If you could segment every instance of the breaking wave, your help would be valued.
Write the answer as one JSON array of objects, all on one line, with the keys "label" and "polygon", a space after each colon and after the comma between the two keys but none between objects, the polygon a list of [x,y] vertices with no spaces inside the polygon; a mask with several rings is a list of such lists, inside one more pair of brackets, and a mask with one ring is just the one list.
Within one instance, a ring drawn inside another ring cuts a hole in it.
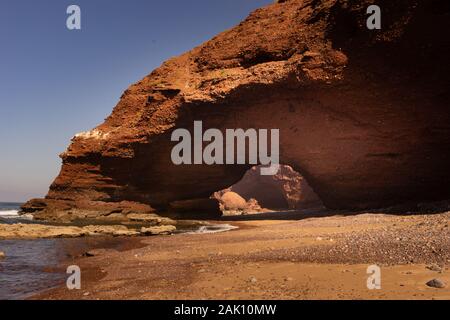
[{"label": "breaking wave", "polygon": [[196,230],[191,232],[187,232],[187,234],[198,234],[215,233],[224,232],[236,229],[238,229],[238,227],[230,225],[230,224],[214,224],[210,225],[201,226]]},{"label": "breaking wave", "polygon": [[18,210],[0,210],[0,216],[4,218],[8,218],[9,217],[13,218],[17,218],[19,217]]}]

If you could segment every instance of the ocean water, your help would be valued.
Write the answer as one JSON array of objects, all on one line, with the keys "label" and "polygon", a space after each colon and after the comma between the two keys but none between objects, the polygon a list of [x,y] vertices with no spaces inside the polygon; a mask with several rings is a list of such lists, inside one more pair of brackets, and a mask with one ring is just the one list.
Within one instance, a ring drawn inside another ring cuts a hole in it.
[{"label": "ocean water", "polygon": [[14,203],[0,202],[0,217],[16,217],[18,216],[18,212],[22,203]]},{"label": "ocean water", "polygon": [[66,272],[68,266],[76,264],[76,260],[82,257],[85,252],[95,249],[106,248],[121,251],[143,246],[139,238],[87,237],[85,238],[63,239],[6,240],[0,240],[0,251],[4,252],[7,258],[0,260],[0,300],[12,300],[25,299],[35,294],[51,288],[64,286],[68,276]]},{"label": "ocean water", "polygon": [[0,251],[4,252],[6,257],[0,261],[0,300],[6,300],[23,299],[33,294],[59,284],[63,278],[62,272],[56,272],[52,269],[58,267],[58,261],[63,258],[59,249],[56,241],[50,240],[23,240],[19,241],[13,240],[0,240]]},{"label": "ocean water", "polygon": [[[49,267],[55,266],[60,254],[54,242],[50,240],[24,240],[20,241],[12,240],[0,240],[0,251],[5,252],[6,258],[0,260],[0,300],[25,298],[31,294],[55,285],[57,281],[61,279],[61,274],[50,272]],[[21,203],[10,203],[0,202],[0,224],[26,223],[30,221],[29,217],[25,218],[18,216]]]},{"label": "ocean water", "polygon": [[22,203],[14,203],[0,202],[0,224],[4,223],[8,224],[19,223],[32,223],[32,216],[28,214],[26,215],[19,215],[20,205],[21,207]]}]

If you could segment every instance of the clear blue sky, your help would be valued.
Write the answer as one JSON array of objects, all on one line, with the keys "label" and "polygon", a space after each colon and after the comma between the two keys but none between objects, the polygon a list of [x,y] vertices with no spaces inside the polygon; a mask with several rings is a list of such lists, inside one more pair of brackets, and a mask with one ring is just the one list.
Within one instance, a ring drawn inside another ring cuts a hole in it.
[{"label": "clear blue sky", "polygon": [[[218,33],[233,26],[245,18],[249,12],[272,2],[272,0],[166,0],[162,1],[148,0],[0,0],[0,201],[24,201],[32,197],[43,197],[59,171],[61,163],[58,154],[63,152],[74,134],[91,129],[102,122],[116,104],[123,91],[131,84],[139,80],[169,58],[178,55],[207,40]],[[82,12],[82,31],[69,31],[66,27],[66,8],[72,4],[80,5]]]}]

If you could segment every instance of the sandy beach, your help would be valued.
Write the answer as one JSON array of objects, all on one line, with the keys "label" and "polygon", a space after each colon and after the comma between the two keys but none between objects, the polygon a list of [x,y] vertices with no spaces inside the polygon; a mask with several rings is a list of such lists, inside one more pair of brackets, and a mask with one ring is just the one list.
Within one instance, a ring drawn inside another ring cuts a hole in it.
[{"label": "sandy beach", "polygon": [[[215,223],[229,223],[240,228],[227,232],[208,234],[182,234],[144,238],[130,238],[130,242],[140,242],[140,246],[121,252],[110,249],[90,251],[89,257],[81,256],[69,263],[81,266],[82,278],[82,290],[68,290],[63,283],[57,288],[35,295],[32,299],[243,299],[450,299],[450,274],[448,267],[450,260],[450,234],[448,224],[450,213],[401,215],[361,213],[349,215],[318,211],[304,211],[287,213],[271,213],[259,215],[225,218]],[[374,264],[381,267],[381,290],[371,290],[367,289],[367,267]],[[425,284],[432,279],[438,279],[446,284],[446,288],[432,288]]]}]

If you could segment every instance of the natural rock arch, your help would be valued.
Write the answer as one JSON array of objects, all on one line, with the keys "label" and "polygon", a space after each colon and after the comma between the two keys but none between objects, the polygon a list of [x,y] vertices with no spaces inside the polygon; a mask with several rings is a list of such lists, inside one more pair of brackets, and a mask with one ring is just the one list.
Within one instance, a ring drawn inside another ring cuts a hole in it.
[{"label": "natural rock arch", "polygon": [[312,1],[293,0],[271,5],[253,12],[244,22],[187,53],[168,61],[125,92],[111,115],[93,131],[77,135],[62,157],[63,165],[45,200],[32,201],[24,207],[31,211],[44,208],[48,211],[72,208],[95,210],[127,207],[131,201],[165,211],[170,202],[208,197],[211,193],[239,181],[250,165],[176,166],[170,162],[170,133],[177,128],[191,128],[194,120],[202,120],[205,128],[280,128],[281,161],[302,173],[326,205],[331,208],[352,209],[378,207],[407,202],[445,199],[450,197],[450,106],[449,34],[441,31],[449,29],[448,7],[436,11],[429,1],[380,1],[384,18],[382,31],[370,31],[365,28],[366,8],[371,1],[363,1],[357,5],[341,1]]}]

